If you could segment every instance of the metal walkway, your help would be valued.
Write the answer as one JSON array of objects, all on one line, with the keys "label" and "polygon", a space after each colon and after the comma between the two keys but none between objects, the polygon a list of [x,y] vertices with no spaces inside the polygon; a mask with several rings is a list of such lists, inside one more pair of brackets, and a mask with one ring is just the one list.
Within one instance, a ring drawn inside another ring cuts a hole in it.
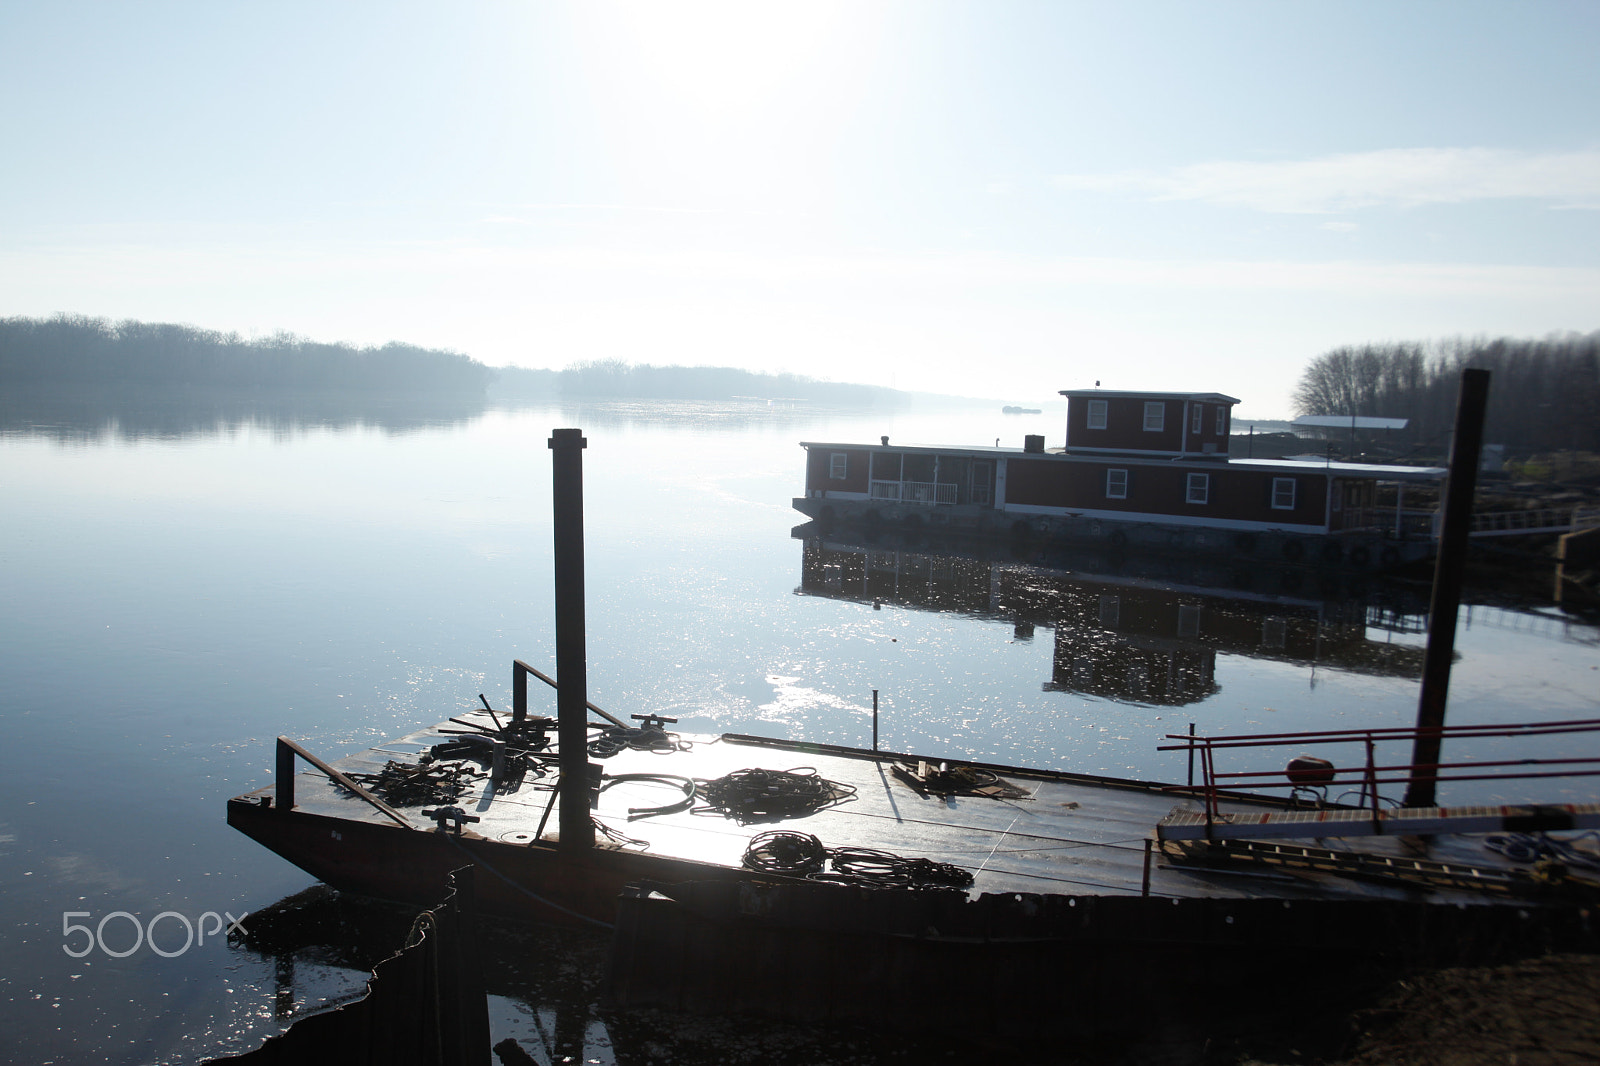
[{"label": "metal walkway", "polygon": [[1214,815],[1185,809],[1176,809],[1157,826],[1158,840],[1207,840],[1290,838],[1323,838],[1546,831],[1600,828],[1600,803],[1513,806],[1483,806],[1371,809],[1320,809],[1257,813],[1219,812]]},{"label": "metal walkway", "polygon": [[1468,536],[1475,537],[1506,536],[1551,533],[1570,533],[1600,525],[1600,510],[1570,507],[1514,511],[1496,511],[1473,513]]}]

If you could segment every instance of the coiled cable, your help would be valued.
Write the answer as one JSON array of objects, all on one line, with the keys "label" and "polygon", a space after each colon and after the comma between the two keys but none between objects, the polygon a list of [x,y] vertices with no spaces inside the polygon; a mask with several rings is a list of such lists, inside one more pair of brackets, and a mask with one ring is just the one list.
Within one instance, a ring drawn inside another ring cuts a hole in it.
[{"label": "coiled cable", "polygon": [[973,874],[961,867],[920,857],[905,857],[876,849],[856,847],[829,849],[814,835],[776,830],[759,834],[751,839],[742,860],[746,868],[828,882],[882,887],[926,889],[970,886],[974,880]]},{"label": "coiled cable", "polygon": [[719,813],[745,824],[752,822],[805,816],[853,800],[857,791],[855,786],[824,779],[814,767],[799,767],[784,771],[756,768],[736,770],[717,779],[698,781],[698,798],[704,805],[695,809],[695,813]]}]

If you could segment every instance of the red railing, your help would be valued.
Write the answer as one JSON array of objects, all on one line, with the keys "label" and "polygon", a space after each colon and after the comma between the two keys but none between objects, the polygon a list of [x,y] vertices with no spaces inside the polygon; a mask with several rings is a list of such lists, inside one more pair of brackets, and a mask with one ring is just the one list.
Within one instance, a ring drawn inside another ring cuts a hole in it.
[{"label": "red railing", "polygon": [[[1157,748],[1162,751],[1185,750],[1199,754],[1202,783],[1168,787],[1170,791],[1197,793],[1204,796],[1208,821],[1217,817],[1220,792],[1230,786],[1284,785],[1296,790],[1309,787],[1324,788],[1340,783],[1359,793],[1360,805],[1377,815],[1381,801],[1379,785],[1409,782],[1420,773],[1439,782],[1535,779],[1539,778],[1600,776],[1600,757],[1532,758],[1459,762],[1378,764],[1376,746],[1385,742],[1414,742],[1422,732],[1435,733],[1444,741],[1600,732],[1600,719],[1509,724],[1443,726],[1436,730],[1402,727],[1208,737],[1189,734],[1168,734],[1165,738],[1184,742]],[[1218,772],[1215,753],[1224,748],[1295,747],[1358,743],[1364,745],[1365,759],[1362,765],[1308,769],[1293,777],[1285,769]]]}]

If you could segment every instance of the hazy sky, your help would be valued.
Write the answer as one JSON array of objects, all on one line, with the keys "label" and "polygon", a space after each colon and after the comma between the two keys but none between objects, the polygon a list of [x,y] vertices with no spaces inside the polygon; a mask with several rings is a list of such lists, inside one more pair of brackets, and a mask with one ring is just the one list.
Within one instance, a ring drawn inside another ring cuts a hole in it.
[{"label": "hazy sky", "polygon": [[1085,385],[1220,390],[1243,398],[1246,417],[1279,415],[1306,360],[1338,344],[1483,333],[1528,336],[1600,326],[1600,3],[1018,3],[508,3],[0,3],[0,315],[69,312],[372,343],[395,339],[460,349],[488,363],[558,366],[585,359],[718,364],[1026,400]]}]

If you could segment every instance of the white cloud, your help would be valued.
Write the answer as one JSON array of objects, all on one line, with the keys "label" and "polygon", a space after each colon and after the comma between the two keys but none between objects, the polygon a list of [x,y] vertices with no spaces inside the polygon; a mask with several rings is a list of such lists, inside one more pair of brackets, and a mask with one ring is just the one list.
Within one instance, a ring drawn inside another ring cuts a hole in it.
[{"label": "white cloud", "polygon": [[1068,190],[1128,192],[1166,201],[1201,201],[1242,206],[1273,213],[1323,213],[1378,206],[1408,207],[1513,198],[1553,201],[1556,207],[1600,209],[1600,150],[1536,153],[1484,148],[1412,148],[1341,154],[1312,159],[1268,162],[1224,161],[1195,164],[1164,172],[1142,171],[1058,176],[1054,184]]}]

